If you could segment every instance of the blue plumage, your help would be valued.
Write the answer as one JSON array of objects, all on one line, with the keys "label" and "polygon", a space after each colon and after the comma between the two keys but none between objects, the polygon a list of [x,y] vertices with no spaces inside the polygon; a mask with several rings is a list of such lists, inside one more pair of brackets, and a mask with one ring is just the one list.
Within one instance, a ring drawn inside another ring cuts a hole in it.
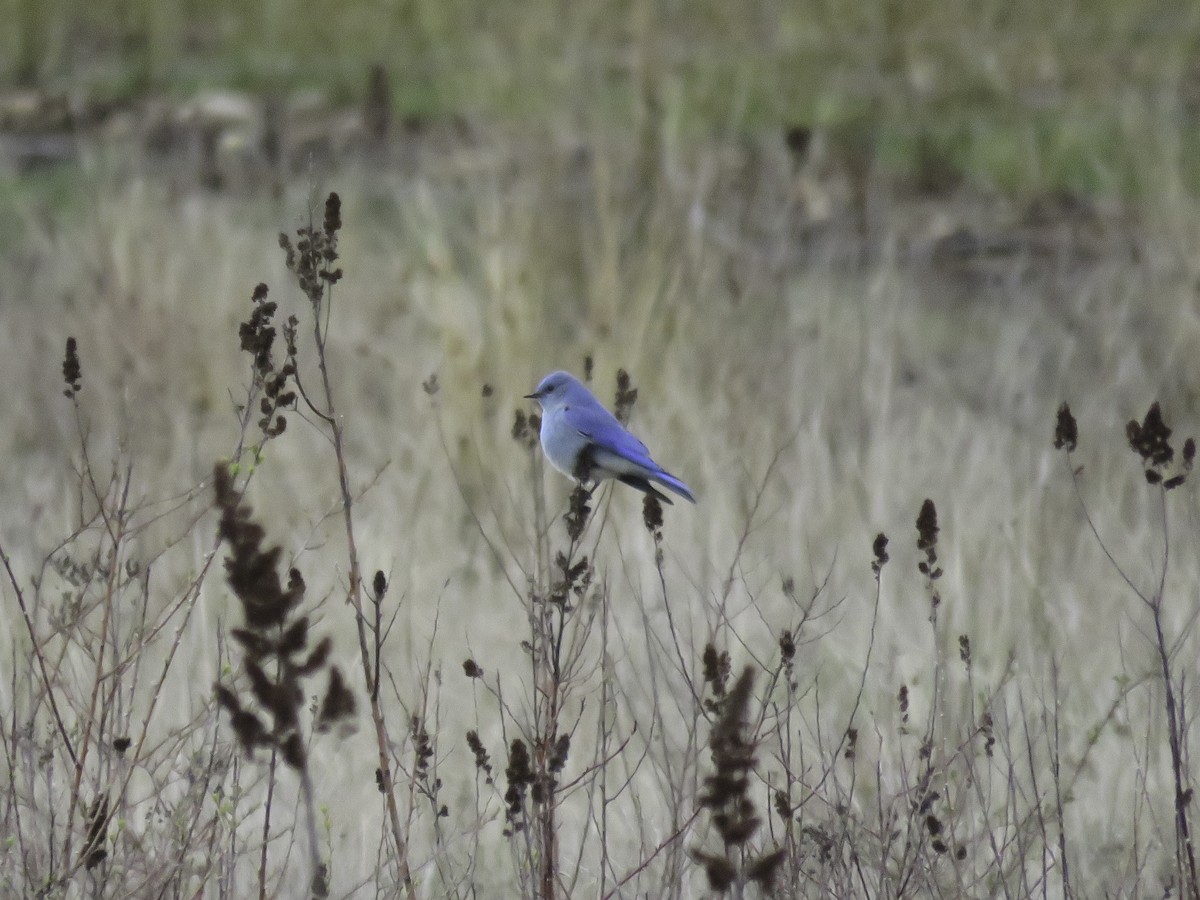
[{"label": "blue plumage", "polygon": [[526,398],[539,401],[543,411],[540,438],[546,457],[557,470],[581,482],[614,478],[670,503],[670,499],[655,488],[651,482],[662,485],[693,503],[696,498],[684,482],[666,471],[654,461],[645,445],[626,429],[591,393],[588,388],[568,373],[559,371],[544,377],[535,392]]}]

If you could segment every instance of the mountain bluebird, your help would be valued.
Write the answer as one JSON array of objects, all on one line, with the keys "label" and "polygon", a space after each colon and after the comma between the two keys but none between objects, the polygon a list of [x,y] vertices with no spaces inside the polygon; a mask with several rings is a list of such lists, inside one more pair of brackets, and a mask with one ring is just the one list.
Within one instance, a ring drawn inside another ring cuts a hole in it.
[{"label": "mountain bluebird", "polygon": [[585,385],[566,372],[559,371],[545,376],[535,392],[525,397],[538,401],[543,411],[540,432],[541,444],[547,458],[556,469],[581,483],[613,478],[669,503],[670,499],[652,486],[652,480],[694,503],[696,499],[685,483],[667,472],[652,459],[646,446],[630,433],[591,393]]}]

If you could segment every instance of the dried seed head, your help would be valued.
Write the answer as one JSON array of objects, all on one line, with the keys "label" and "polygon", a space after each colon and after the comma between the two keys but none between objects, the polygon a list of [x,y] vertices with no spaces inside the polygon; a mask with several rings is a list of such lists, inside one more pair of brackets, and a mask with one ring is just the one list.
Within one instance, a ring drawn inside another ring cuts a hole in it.
[{"label": "dried seed head", "polygon": [[296,676],[306,676],[314,674],[324,667],[332,650],[332,640],[327,636],[322,638],[304,661],[294,667]]},{"label": "dried seed head", "polygon": [[657,497],[651,494],[646,494],[643,501],[643,521],[644,525],[654,538],[656,545],[661,544],[662,538],[662,527],[664,523],[662,506]]},{"label": "dried seed head", "polygon": [[591,513],[591,508],[589,504],[592,494],[579,483],[573,490],[570,498],[568,511],[563,518],[566,524],[568,537],[573,542],[579,541],[582,536]]},{"label": "dried seed head", "polygon": [[285,252],[285,262],[286,268],[290,271],[295,271],[296,267],[296,252],[288,235],[284,232],[280,232],[278,238],[279,245]]},{"label": "dried seed head", "polygon": [[279,747],[281,755],[285,763],[296,772],[305,768],[307,761],[307,752],[303,741],[298,732],[292,731],[283,741]]},{"label": "dried seed head", "polygon": [[917,550],[927,550],[936,547],[938,530],[936,509],[932,500],[926,499],[923,503],[916,524],[918,535]]},{"label": "dried seed head", "polygon": [[419,716],[413,715],[410,720],[410,724],[414,749],[414,768],[417,775],[423,777],[428,773],[429,766],[434,754],[430,736]]},{"label": "dried seed head", "polygon": [[872,548],[874,558],[871,566],[874,575],[878,578],[884,565],[888,562],[890,557],[887,552],[888,539],[884,533],[880,533],[875,537]]},{"label": "dried seed head", "polygon": [[104,846],[110,811],[108,797],[100,795],[95,798],[89,808],[86,819],[88,833],[80,854],[88,871],[93,869],[107,858],[107,852]]},{"label": "dried seed head", "polygon": [[723,856],[692,850],[690,854],[692,858],[703,866],[710,888],[717,893],[723,893],[729,889],[735,880],[737,872],[732,862]]},{"label": "dried seed head", "polygon": [[[750,700],[755,670],[748,666],[744,669],[723,701],[709,739],[714,769],[714,773],[704,778],[705,788],[699,799],[700,805],[710,811],[714,827],[720,836],[725,849],[723,856],[691,850],[691,857],[704,865],[712,887],[716,889],[723,879],[736,879],[741,859],[741,871],[747,877],[766,886],[772,878],[780,860],[773,850],[753,860],[734,848],[744,848],[758,830],[761,822],[750,793],[750,775],[756,764],[756,744],[750,732]],[[784,810],[791,809],[785,797],[782,803]],[[776,808],[782,805],[777,795]]]},{"label": "dried seed head", "polygon": [[324,229],[327,237],[334,240],[342,227],[340,197],[336,192],[332,192],[327,196],[324,215]]},{"label": "dried seed head", "polygon": [[793,810],[789,796],[787,792],[783,790],[775,790],[773,797],[773,806],[774,810],[780,819],[787,820],[791,817]]},{"label": "dried seed head", "polygon": [[1149,409],[1142,423],[1132,420],[1126,425],[1126,433],[1131,449],[1140,455],[1144,462],[1152,466],[1162,466],[1168,464],[1174,456],[1174,450],[1168,441],[1172,432],[1163,419],[1159,402],[1154,402]]},{"label": "dried seed head", "polygon": [[234,693],[222,685],[218,684],[214,687],[218,704],[230,714],[232,727],[238,742],[245,754],[249,757],[257,747],[271,745],[271,739],[263,722],[254,714],[243,709]]},{"label": "dried seed head", "polygon": [[528,749],[523,740],[518,738],[513,740],[510,746],[509,761],[505,771],[508,785],[505,795],[507,827],[505,831],[506,836],[510,836],[524,829],[523,816],[525,801],[529,788],[533,785],[535,780]]},{"label": "dried seed head", "polygon": [[493,784],[492,769],[489,756],[476,731],[470,730],[466,735],[468,746],[473,755],[476,768],[484,773],[487,784]]},{"label": "dried seed head", "polygon": [[549,764],[550,771],[554,773],[560,773],[565,766],[568,759],[570,746],[570,735],[565,733],[559,735],[555,741],[550,755]]},{"label": "dried seed head", "polygon": [[337,666],[330,666],[329,683],[317,717],[317,731],[324,732],[338,724],[345,724],[354,717],[356,710],[356,701],[354,695],[347,686]]},{"label": "dried seed head", "polygon": [[307,645],[309,622],[308,617],[301,617],[286,628],[275,644],[275,653],[284,656],[300,653]]},{"label": "dried seed head", "polygon": [[926,558],[918,563],[918,570],[931,581],[938,579],[943,574],[941,569],[937,567],[937,554],[936,550],[939,530],[936,509],[932,500],[926,499],[923,503],[916,522],[918,533],[917,549],[924,552]]},{"label": "dried seed head", "polygon": [[790,665],[793,661],[796,653],[796,646],[794,636],[790,629],[786,629],[781,632],[779,643],[782,662],[786,665]]},{"label": "dried seed head", "polygon": [[771,894],[781,865],[786,857],[786,849],[780,848],[750,861],[746,866],[745,873],[751,882],[757,883],[767,895]]},{"label": "dried seed head", "polygon": [[77,343],[75,337],[69,336],[66,341],[64,360],[62,366],[63,377],[67,387],[63,394],[70,398],[75,398],[81,389],[81,366],[77,350]]},{"label": "dried seed head", "polygon": [[562,605],[568,602],[570,596],[581,597],[591,583],[593,571],[589,559],[586,555],[573,562],[561,551],[555,556],[555,566],[562,575],[551,587],[550,601]]},{"label": "dried seed head", "polygon": [[719,698],[724,697],[726,685],[730,674],[731,665],[728,652],[718,652],[714,644],[709,643],[705,646],[702,656],[704,681],[709,685],[714,697]]},{"label": "dried seed head", "polygon": [[1054,441],[1054,448],[1059,449],[1066,449],[1068,453],[1073,452],[1077,446],[1078,434],[1077,425],[1068,404],[1064,403],[1059,406],[1057,414]]},{"label": "dried seed head", "polygon": [[[304,700],[302,679],[327,667],[332,648],[331,638],[323,638],[308,652],[310,624],[306,616],[290,621],[290,614],[302,600],[306,586],[298,569],[290,568],[285,588],[278,574],[279,547],[263,548],[265,529],[252,521],[250,508],[243,503],[227,468],[220,464],[213,469],[217,505],[221,512],[218,534],[231,550],[225,562],[228,583],[242,606],[246,626],[233,629],[231,635],[244,652],[243,664],[256,712],[246,708],[230,688],[218,683],[215,688],[217,703],[229,713],[237,740],[248,755],[260,745],[278,750],[287,765],[299,770],[307,765],[307,751],[298,731]],[[328,686],[316,709],[316,729],[322,733],[335,725],[344,726],[353,718],[356,700],[336,667],[329,667]]]}]

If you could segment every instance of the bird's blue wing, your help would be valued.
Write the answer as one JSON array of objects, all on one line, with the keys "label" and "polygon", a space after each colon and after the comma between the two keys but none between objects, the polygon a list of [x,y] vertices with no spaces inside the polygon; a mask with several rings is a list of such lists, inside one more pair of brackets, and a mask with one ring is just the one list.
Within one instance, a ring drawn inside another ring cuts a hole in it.
[{"label": "bird's blue wing", "polygon": [[[693,503],[697,500],[683,481],[668,473],[652,459],[646,446],[623,427],[611,413],[598,404],[594,406],[570,406],[563,413],[565,425],[574,429],[590,443],[580,451],[595,469],[583,477],[613,477],[666,502],[671,502],[667,496],[654,489],[650,481],[656,481]],[[598,476],[597,470],[605,474]]]},{"label": "bird's blue wing", "polygon": [[623,427],[615,417],[602,407],[593,408],[574,406],[566,410],[564,416],[565,420],[600,449],[608,451],[650,471],[657,472],[660,467],[653,461],[646,446]]}]

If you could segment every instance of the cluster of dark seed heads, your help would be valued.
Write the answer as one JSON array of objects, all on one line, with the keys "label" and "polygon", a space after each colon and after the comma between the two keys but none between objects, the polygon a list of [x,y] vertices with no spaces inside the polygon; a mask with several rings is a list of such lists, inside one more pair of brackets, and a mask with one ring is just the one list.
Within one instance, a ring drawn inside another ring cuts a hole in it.
[{"label": "cluster of dark seed heads", "polygon": [[321,732],[353,718],[356,703],[338,668],[327,663],[333,645],[326,637],[309,650],[309,618],[291,618],[306,591],[303,579],[296,568],[290,570],[286,585],[281,582],[277,568],[282,548],[275,546],[263,549],[265,530],[252,520],[250,508],[243,503],[226,466],[219,465],[213,470],[217,504],[221,513],[218,534],[231,550],[225,561],[226,579],[241,605],[245,625],[231,630],[231,636],[241,647],[249,688],[244,695],[224,684],[215,685],[217,702],[231,717],[233,730],[243,751],[249,754],[261,746],[279,751],[286,764],[297,770],[306,767],[307,755],[300,729],[300,714],[304,704],[303,679],[327,670],[329,680],[317,708],[315,727]]},{"label": "cluster of dark seed heads", "polygon": [[[781,848],[753,855],[742,852],[760,828],[761,821],[750,795],[750,775],[756,764],[756,746],[749,734],[749,706],[754,677],[753,668],[746,667],[723,699],[709,740],[714,771],[704,779],[705,787],[699,801],[702,808],[709,810],[714,826],[723,843],[723,854],[694,849],[688,852],[703,867],[711,889],[717,892],[727,891],[739,880],[756,884],[764,891],[772,891],[775,877],[787,851]],[[785,796],[782,805],[789,806]]]}]

